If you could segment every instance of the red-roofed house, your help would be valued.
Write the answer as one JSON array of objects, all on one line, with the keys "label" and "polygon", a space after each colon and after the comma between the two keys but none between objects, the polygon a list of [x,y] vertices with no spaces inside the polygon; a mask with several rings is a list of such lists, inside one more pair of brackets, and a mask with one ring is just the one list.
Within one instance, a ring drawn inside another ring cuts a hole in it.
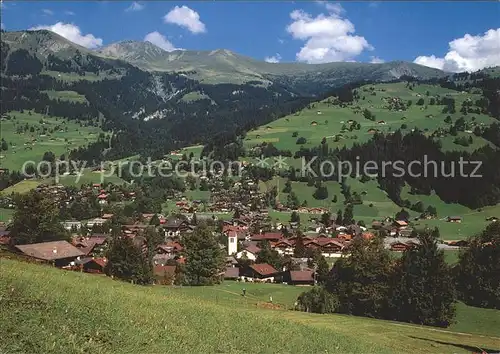
[{"label": "red-roofed house", "polygon": [[104,273],[104,269],[107,263],[107,259],[105,258],[93,258],[88,260],[82,264],[82,268],[84,272],[92,273],[96,273],[100,274]]},{"label": "red-roofed house", "polygon": [[264,240],[271,241],[278,241],[284,238],[283,234],[280,232],[267,232],[265,233],[258,234],[254,234],[251,236],[251,240],[254,241],[266,241]]},{"label": "red-roofed house", "polygon": [[104,194],[99,194],[97,198],[99,199],[99,204],[107,204],[107,195],[103,193]]},{"label": "red-roofed house", "polygon": [[261,263],[257,264],[253,264],[244,269],[244,273],[246,277],[260,279],[265,279],[271,282],[274,281],[274,277],[279,273],[275,268],[270,265],[266,263]]},{"label": "red-roofed house", "polygon": [[283,239],[279,241],[274,245],[274,248],[278,253],[283,254],[289,255],[293,255],[294,250],[293,246],[293,242],[290,241],[286,239]]},{"label": "red-roofed house", "polygon": [[304,244],[307,248],[311,249],[315,249],[319,248],[325,257],[335,257],[340,255],[340,253],[344,247],[343,239],[337,239],[326,237],[319,237],[309,241],[305,241]]}]

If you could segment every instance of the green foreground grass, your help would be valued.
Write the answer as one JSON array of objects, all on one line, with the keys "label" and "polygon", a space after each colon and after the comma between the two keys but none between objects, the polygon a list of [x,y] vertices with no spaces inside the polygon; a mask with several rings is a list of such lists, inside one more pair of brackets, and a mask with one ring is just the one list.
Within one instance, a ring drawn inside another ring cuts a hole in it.
[{"label": "green foreground grass", "polygon": [[[53,268],[2,259],[2,276],[0,280],[0,305],[3,318],[0,325],[3,338],[0,344],[0,352],[61,353],[85,352],[100,353],[118,352],[122,353],[197,352],[241,353],[245,352],[264,353],[274,352],[343,353],[395,353],[408,352],[431,353],[459,353],[500,348],[500,338],[461,333],[420,326],[339,315],[319,315],[290,311],[264,309],[255,305],[267,300],[271,286],[277,301],[290,302],[301,289],[270,284],[246,284],[249,296],[244,299],[240,294],[240,284],[230,283],[217,287],[181,288],[159,287],[140,287],[98,276],[59,270]],[[487,324],[492,328],[498,328],[498,320]]]}]

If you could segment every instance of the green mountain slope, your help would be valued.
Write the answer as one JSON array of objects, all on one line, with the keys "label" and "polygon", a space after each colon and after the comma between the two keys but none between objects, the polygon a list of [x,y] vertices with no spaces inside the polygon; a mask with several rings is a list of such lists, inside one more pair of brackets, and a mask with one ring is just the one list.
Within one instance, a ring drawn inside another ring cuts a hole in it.
[{"label": "green mountain slope", "polygon": [[[478,107],[472,106],[467,114],[460,111],[465,102],[480,102],[481,94],[457,91],[430,84],[409,85],[402,82],[364,85],[357,89],[358,96],[350,105],[339,105],[334,97],[317,102],[294,114],[286,116],[247,132],[244,143],[248,153],[244,160],[256,162],[257,160],[248,156],[262,156],[268,143],[281,151],[290,151],[292,158],[287,156],[285,170],[292,166],[299,172],[303,166],[302,159],[293,157],[303,149],[314,149],[324,143],[328,149],[348,149],[372,140],[376,131],[388,135],[400,130],[402,134],[409,134],[414,130],[419,130],[425,135],[440,143],[442,151],[470,152],[486,147],[498,152],[499,146],[480,134],[499,121],[483,112],[477,112]],[[413,219],[422,213],[409,209],[420,202],[424,208],[431,206],[436,208],[437,218],[415,221],[414,227],[439,227],[442,239],[464,239],[482,230],[488,224],[487,217],[500,215],[500,204],[476,210],[457,203],[446,203],[434,192],[427,195],[416,192],[407,184],[401,190],[401,198]],[[352,192],[360,195],[362,202],[354,206],[355,219],[370,225],[374,219],[379,220],[393,216],[403,207],[396,204],[381,187],[377,179],[364,180],[350,177],[346,181]],[[292,190],[301,203],[306,202],[308,207],[321,207],[329,209],[333,214],[345,208],[345,198],[341,191],[341,184],[335,179],[323,183],[328,192],[328,198],[318,199],[313,197],[316,188],[305,181],[291,181]],[[457,109],[454,113],[443,113],[442,98],[454,98]],[[276,177],[261,188],[265,190],[279,184],[281,190],[288,179]],[[446,222],[446,217],[451,215],[462,216],[463,222],[459,224]],[[286,204],[289,193],[280,192],[279,198],[282,203]],[[374,120],[367,119],[364,115],[366,109],[376,116]],[[283,213],[283,220],[290,220],[289,213]],[[302,143],[298,144],[298,138],[305,138]]]},{"label": "green mountain slope", "polygon": [[[204,294],[215,289],[202,287],[183,289],[157,286],[153,287],[140,287],[99,276],[63,271],[48,267],[2,259],[2,276],[0,280],[0,306],[3,317],[0,326],[3,336],[0,346],[1,352],[62,353],[91,352],[100,353],[118,352],[129,353],[191,353],[195,352],[214,353],[268,353],[398,353],[402,352],[461,353],[498,348],[499,337],[460,333],[427,327],[337,315],[317,315],[291,311],[265,309],[255,305],[257,301],[242,302],[240,294],[221,291],[218,300]],[[276,289],[284,291],[284,287],[276,285]]]}]

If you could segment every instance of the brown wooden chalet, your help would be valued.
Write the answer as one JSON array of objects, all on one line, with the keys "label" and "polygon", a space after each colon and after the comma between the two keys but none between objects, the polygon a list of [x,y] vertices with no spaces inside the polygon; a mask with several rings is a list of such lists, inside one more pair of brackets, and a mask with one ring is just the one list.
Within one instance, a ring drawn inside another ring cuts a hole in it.
[{"label": "brown wooden chalet", "polygon": [[50,262],[56,266],[59,267],[67,266],[78,257],[84,256],[84,253],[77,248],[66,241],[51,241],[53,242],[49,242],[21,245],[16,245],[15,248],[28,257]]},{"label": "brown wooden chalet", "polygon": [[188,221],[182,218],[176,217],[172,217],[167,219],[165,223],[163,224],[163,228],[165,231],[166,236],[171,237],[178,236],[183,232],[190,230],[190,226]]},{"label": "brown wooden chalet", "polygon": [[273,267],[270,265],[266,263],[261,263],[257,264],[254,264],[250,265],[243,269],[243,274],[248,277],[252,278],[263,279],[272,277],[277,276],[279,272]]},{"label": "brown wooden chalet", "polygon": [[282,233],[280,232],[267,232],[259,234],[254,234],[251,236],[251,240],[254,241],[271,241],[276,242],[282,240],[284,237]]},{"label": "brown wooden chalet", "polygon": [[300,271],[288,271],[284,273],[283,280],[284,281],[291,285],[314,285],[314,272],[311,270],[302,270]]}]

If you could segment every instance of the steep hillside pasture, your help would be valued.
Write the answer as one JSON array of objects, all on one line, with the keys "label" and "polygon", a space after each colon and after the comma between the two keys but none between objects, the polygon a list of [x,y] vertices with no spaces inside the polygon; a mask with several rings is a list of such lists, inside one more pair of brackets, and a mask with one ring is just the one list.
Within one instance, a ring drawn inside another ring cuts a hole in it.
[{"label": "steep hillside pasture", "polygon": [[[475,319],[469,324],[480,322],[474,330],[483,327],[489,333],[471,334],[421,326],[340,315],[319,315],[290,311],[267,309],[264,300],[275,291],[249,286],[249,294],[256,297],[254,306],[241,296],[238,288],[226,287],[177,289],[165,287],[140,287],[99,276],[59,270],[49,267],[2,259],[2,276],[0,280],[0,304],[4,318],[0,323],[0,329],[4,335],[0,348],[4,352],[60,353],[93,352],[101,353],[110,352],[172,352],[181,353],[202,352],[271,352],[388,353],[415,352],[464,353],[481,350],[494,351],[499,347],[500,338],[490,333],[498,328],[498,317],[495,312],[485,314],[464,316]],[[280,285],[276,291],[276,298],[288,291]],[[216,288],[222,289],[215,299],[212,295]],[[291,300],[295,295],[290,292],[287,296]],[[468,332],[467,325],[460,330]]]},{"label": "steep hillside pasture", "polygon": [[[54,153],[57,159],[63,154],[67,155],[69,151],[80,146],[84,146],[96,140],[102,131],[99,127],[81,126],[75,122],[55,117],[45,117],[41,114],[25,111],[24,113],[16,112],[10,112],[8,116],[13,117],[8,120],[3,118],[1,123],[2,129],[1,135],[8,145],[8,150],[1,152],[2,157],[0,161],[1,167],[13,170],[20,170],[26,161],[33,161],[37,162],[41,161],[44,153],[50,151]],[[27,131],[21,130],[20,134],[17,129],[21,129],[27,125],[28,127]]]}]

